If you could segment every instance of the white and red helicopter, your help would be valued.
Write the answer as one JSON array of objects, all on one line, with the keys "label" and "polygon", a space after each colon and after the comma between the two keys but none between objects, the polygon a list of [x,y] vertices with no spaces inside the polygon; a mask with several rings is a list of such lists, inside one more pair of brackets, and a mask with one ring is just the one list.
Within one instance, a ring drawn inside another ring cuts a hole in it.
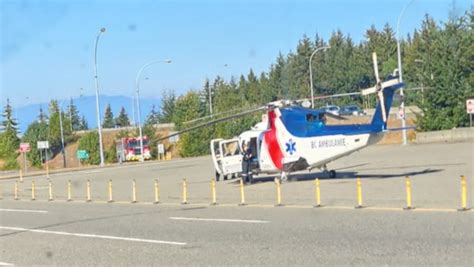
[{"label": "white and red helicopter", "polygon": [[329,174],[331,178],[336,177],[336,171],[327,169],[328,163],[352,153],[379,141],[387,130],[387,120],[395,92],[404,85],[395,75],[389,75],[383,83],[380,79],[378,71],[376,54],[373,53],[374,70],[377,83],[373,87],[361,90],[360,95],[377,94],[378,103],[371,122],[366,124],[327,125],[325,115],[333,116],[322,109],[313,109],[301,107],[302,100],[294,101],[283,100],[272,102],[262,107],[186,129],[174,134],[175,135],[222,121],[241,116],[261,110],[267,111],[262,120],[249,130],[242,133],[236,138],[226,140],[222,139],[215,139],[211,141],[211,152],[217,180],[221,177],[226,178],[239,175],[242,170],[242,158],[241,147],[244,142],[249,145],[254,155],[253,174],[272,174],[279,173],[282,180],[286,180],[289,174],[297,171],[319,169]]}]

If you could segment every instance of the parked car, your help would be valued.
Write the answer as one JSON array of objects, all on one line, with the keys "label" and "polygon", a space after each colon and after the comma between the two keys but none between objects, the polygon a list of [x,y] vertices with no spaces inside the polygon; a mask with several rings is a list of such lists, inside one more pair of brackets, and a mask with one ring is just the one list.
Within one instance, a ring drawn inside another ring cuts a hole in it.
[{"label": "parked car", "polygon": [[340,108],[338,106],[334,105],[328,105],[324,107],[323,107],[326,113],[330,113],[336,116],[339,116],[340,114]]},{"label": "parked car", "polygon": [[350,115],[357,116],[361,116],[366,115],[366,113],[356,105],[346,105],[348,106],[344,106],[340,109],[339,114],[341,115],[352,116]]}]

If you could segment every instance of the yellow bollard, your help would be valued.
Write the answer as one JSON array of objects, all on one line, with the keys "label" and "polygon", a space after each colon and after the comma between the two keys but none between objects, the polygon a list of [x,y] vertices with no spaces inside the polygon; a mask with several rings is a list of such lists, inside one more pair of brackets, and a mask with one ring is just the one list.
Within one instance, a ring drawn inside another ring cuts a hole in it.
[{"label": "yellow bollard", "polygon": [[137,180],[133,179],[132,184],[132,201],[130,202],[134,203],[137,203],[136,188],[136,181]]},{"label": "yellow bollard", "polygon": [[18,188],[18,181],[15,181],[14,188],[14,200],[19,200],[18,191],[19,191]]},{"label": "yellow bollard", "polygon": [[211,179],[211,191],[212,201],[211,205],[217,205],[216,194],[216,183],[215,179]]},{"label": "yellow bollard", "polygon": [[276,188],[276,194],[277,202],[275,206],[278,207],[278,206],[282,206],[281,201],[282,203],[281,196],[281,186],[280,179],[276,178],[275,180]]},{"label": "yellow bollard", "polygon": [[457,210],[460,211],[466,211],[470,209],[467,206],[467,181],[465,176],[463,174],[461,177],[461,208]]},{"label": "yellow bollard", "polygon": [[154,204],[158,204],[159,202],[159,186],[158,181],[156,178],[154,181],[154,187],[155,199]]},{"label": "yellow bollard", "polygon": [[113,201],[113,196],[112,185],[112,181],[113,180],[109,179],[108,186],[108,192],[109,198],[108,203],[112,203]]},{"label": "yellow bollard", "polygon": [[241,178],[240,181],[240,191],[241,201],[239,205],[239,206],[243,206],[246,205],[245,202],[245,196],[244,187],[243,178]]},{"label": "yellow bollard", "polygon": [[31,200],[35,200],[36,199],[35,190],[35,182],[36,181],[32,180],[31,191]]},{"label": "yellow bollard", "polygon": [[186,179],[183,179],[182,190],[182,204],[188,204],[187,199],[187,184]]},{"label": "yellow bollard", "polygon": [[23,183],[23,173],[21,167],[19,171],[20,183]]},{"label": "yellow bollard", "polygon": [[47,160],[46,163],[46,174],[47,178],[51,177],[49,175],[49,165]]},{"label": "yellow bollard", "polygon": [[91,202],[91,186],[90,181],[88,178],[86,185],[86,202]]},{"label": "yellow bollard", "polygon": [[315,181],[315,200],[316,204],[313,206],[316,208],[322,207],[321,203],[320,188],[320,182],[318,178],[316,178]]},{"label": "yellow bollard", "polygon": [[68,180],[67,187],[67,201],[72,201],[71,186],[71,180]]},{"label": "yellow bollard", "polygon": [[406,200],[407,206],[403,209],[406,210],[410,210],[415,208],[413,207],[412,206],[412,195],[411,184],[409,176],[406,176],[405,180],[406,190]]},{"label": "yellow bollard", "polygon": [[51,201],[55,200],[53,198],[53,193],[52,182],[50,179],[48,182],[48,188],[49,196],[48,201]]},{"label": "yellow bollard", "polygon": [[363,208],[362,199],[362,189],[361,182],[360,178],[357,178],[357,206],[354,208],[358,209]]}]

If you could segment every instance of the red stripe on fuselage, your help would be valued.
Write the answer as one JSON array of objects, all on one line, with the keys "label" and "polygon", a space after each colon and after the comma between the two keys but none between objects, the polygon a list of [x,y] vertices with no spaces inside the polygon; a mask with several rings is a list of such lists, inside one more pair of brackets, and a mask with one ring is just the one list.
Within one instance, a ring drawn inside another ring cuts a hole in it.
[{"label": "red stripe on fuselage", "polygon": [[273,163],[279,170],[283,170],[282,158],[283,160],[283,154],[277,139],[277,131],[275,122],[276,118],[275,110],[274,112],[273,110],[268,112],[268,117],[270,125],[270,130],[264,133],[264,140],[268,148],[269,153]]}]

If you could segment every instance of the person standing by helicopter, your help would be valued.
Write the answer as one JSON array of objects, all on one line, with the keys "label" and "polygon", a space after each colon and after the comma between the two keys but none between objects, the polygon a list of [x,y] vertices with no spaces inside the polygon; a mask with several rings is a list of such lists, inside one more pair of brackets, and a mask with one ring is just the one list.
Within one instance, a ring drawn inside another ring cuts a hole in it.
[{"label": "person standing by helicopter", "polygon": [[247,143],[244,141],[242,145],[242,154],[243,158],[242,159],[242,178],[245,183],[252,183],[253,179],[251,164],[253,157],[252,151],[250,147],[248,147]]}]

